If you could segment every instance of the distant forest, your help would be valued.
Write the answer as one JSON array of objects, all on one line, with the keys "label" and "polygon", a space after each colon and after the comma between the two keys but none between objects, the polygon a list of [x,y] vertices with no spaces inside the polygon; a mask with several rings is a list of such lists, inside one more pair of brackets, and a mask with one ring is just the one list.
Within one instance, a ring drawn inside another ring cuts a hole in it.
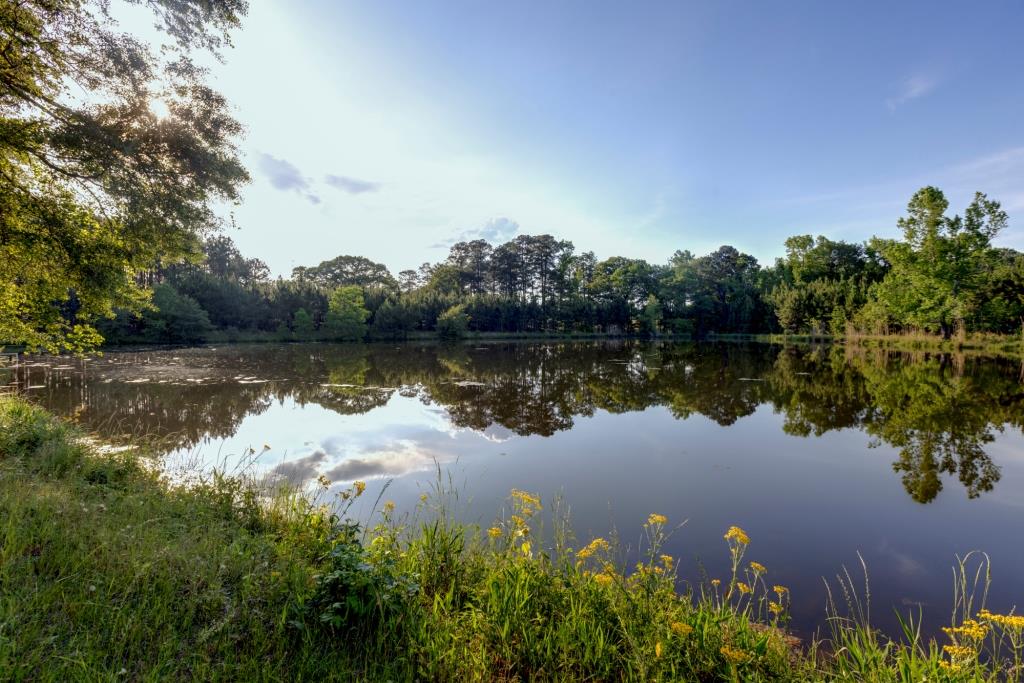
[{"label": "distant forest", "polygon": [[243,256],[228,236],[219,234],[204,241],[202,258],[138,273],[138,284],[152,289],[152,306],[140,314],[122,311],[97,326],[109,344],[139,341],[195,343],[214,336],[225,340],[253,338],[351,340],[368,338],[395,339],[426,333],[448,338],[479,332],[706,336],[710,334],[787,332],[837,336],[922,331],[947,337],[970,332],[1018,333],[1024,321],[1024,253],[992,246],[991,241],[1008,222],[998,203],[979,193],[962,215],[947,215],[948,203],[941,190],[928,186],[916,192],[898,223],[903,238],[851,243],[803,234],[785,240],[785,256],[767,267],[729,245],[702,256],[678,250],[660,265],[618,255],[599,261],[591,251],[579,252],[572,242],[545,235],[520,235],[498,246],[479,240],[455,243],[444,261],[393,274],[384,265],[360,256],[342,255],[314,266],[294,268],[290,278],[271,279],[263,261]]}]

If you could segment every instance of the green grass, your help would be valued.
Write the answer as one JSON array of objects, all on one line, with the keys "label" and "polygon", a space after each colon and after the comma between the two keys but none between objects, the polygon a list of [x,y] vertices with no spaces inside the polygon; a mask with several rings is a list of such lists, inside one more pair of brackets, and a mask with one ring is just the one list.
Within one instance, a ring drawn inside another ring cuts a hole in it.
[{"label": "green grass", "polygon": [[263,496],[249,481],[220,477],[186,488],[163,481],[140,454],[106,453],[86,444],[74,428],[17,398],[0,398],[0,680],[505,680],[897,681],[1020,680],[1023,623],[987,616],[972,627],[979,580],[961,563],[957,596],[960,652],[956,671],[940,644],[922,641],[911,624],[901,642],[889,641],[869,628],[851,579],[836,587],[843,608],[829,611],[835,630],[829,642],[800,644],[784,633],[788,591],[775,589],[745,556],[752,543],[740,529],[729,530],[722,546],[732,559],[733,573],[678,593],[673,559],[660,554],[672,525],[658,514],[645,525],[640,564],[625,569],[613,539],[572,539],[567,518],[527,493],[514,491],[500,520],[487,531],[455,523],[449,509],[452,491],[440,485],[413,510],[399,516],[386,502],[368,529],[344,517],[346,509],[362,492],[358,483],[343,493],[335,516],[324,505],[326,487],[305,496],[284,490]]}]

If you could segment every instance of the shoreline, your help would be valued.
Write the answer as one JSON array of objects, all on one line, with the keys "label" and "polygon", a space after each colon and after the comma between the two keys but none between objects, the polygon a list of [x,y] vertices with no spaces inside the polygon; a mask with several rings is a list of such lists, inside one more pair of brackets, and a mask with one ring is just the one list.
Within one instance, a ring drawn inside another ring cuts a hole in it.
[{"label": "shoreline", "polygon": [[[725,531],[722,549],[732,558],[732,576],[701,580],[680,594],[675,559],[660,553],[674,522],[653,511],[644,525],[640,564],[623,567],[614,538],[575,539],[558,535],[560,514],[529,492],[513,490],[490,529],[455,522],[447,511],[449,491],[440,483],[411,511],[396,512],[393,504],[378,500],[376,521],[363,527],[346,516],[347,506],[364,492],[361,481],[340,492],[338,517],[325,508],[326,480],[311,494],[283,488],[267,498],[246,479],[218,475],[189,487],[177,486],[141,465],[137,453],[105,450],[83,441],[78,428],[19,398],[0,398],[0,513],[7,523],[0,537],[0,585],[5,587],[0,613],[0,666],[14,678],[201,678],[507,680],[886,680],[912,671],[912,680],[999,680],[1014,673],[1024,647],[1018,640],[1024,618],[964,610],[953,618],[950,646],[911,632],[890,640],[856,617],[859,598],[851,582],[836,588],[856,602],[826,609],[833,628],[827,639],[800,642],[786,632],[789,589],[765,581],[765,567],[744,557],[757,542],[736,526]],[[554,546],[543,544],[540,529],[550,516],[556,532]],[[954,567],[955,576],[968,577],[981,555]],[[993,652],[985,642],[988,635],[1002,637],[1003,651]]]}]

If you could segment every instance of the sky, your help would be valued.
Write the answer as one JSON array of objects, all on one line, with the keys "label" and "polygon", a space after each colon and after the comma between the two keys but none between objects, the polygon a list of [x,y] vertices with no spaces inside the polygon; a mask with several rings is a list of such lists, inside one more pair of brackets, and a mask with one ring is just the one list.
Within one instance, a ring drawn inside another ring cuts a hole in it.
[{"label": "sky", "polygon": [[729,243],[768,264],[783,253],[786,236],[811,233],[852,241],[897,234],[896,223],[913,191],[929,183],[943,189],[959,213],[978,189],[1001,201],[1011,225],[996,243],[1024,250],[1024,2],[1014,1],[934,2],[585,1],[488,3],[470,0],[383,2],[257,0],[211,78],[247,129],[239,148],[253,177],[233,215],[238,229],[229,232],[245,255],[262,258],[276,275],[343,254],[364,255],[396,271],[443,259],[453,241],[483,237],[495,244],[520,234],[551,234],[604,258],[617,254],[663,264],[677,248],[702,254]]}]

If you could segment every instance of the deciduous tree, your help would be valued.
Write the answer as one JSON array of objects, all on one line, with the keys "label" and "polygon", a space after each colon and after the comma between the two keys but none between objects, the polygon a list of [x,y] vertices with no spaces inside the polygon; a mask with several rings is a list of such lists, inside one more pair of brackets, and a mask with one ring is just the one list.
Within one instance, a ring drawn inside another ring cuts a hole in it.
[{"label": "deciduous tree", "polygon": [[[224,98],[204,83],[205,73],[190,57],[193,50],[216,50],[228,44],[228,32],[237,27],[247,8],[245,0],[129,0],[152,10],[171,42],[159,52],[117,29],[109,16],[107,0],[24,0],[0,3],[0,340],[53,350],[89,348],[99,340],[94,325],[98,318],[112,314],[114,305],[138,311],[147,297],[132,276],[137,272],[198,253],[200,235],[221,223],[213,208],[215,201],[237,201],[238,186],[248,179],[234,146],[241,127],[230,115]],[[167,114],[158,114],[153,104],[162,102]]]}]

